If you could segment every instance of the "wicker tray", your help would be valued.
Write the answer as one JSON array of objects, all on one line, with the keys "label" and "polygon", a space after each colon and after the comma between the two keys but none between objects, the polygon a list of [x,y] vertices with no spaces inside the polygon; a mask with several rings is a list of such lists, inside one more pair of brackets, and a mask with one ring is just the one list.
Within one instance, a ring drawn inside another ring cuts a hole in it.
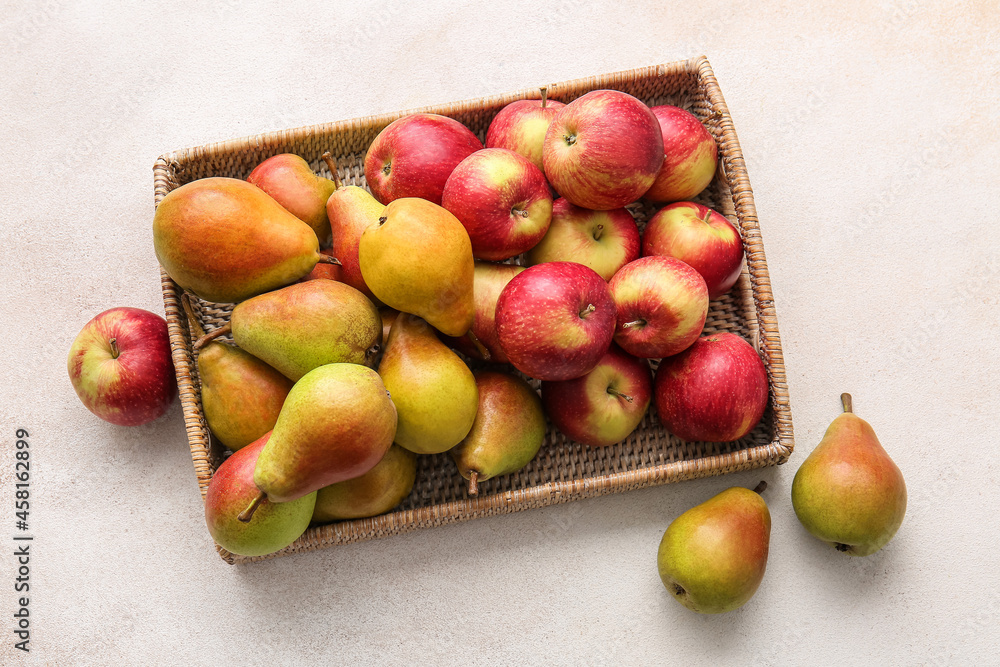
[{"label": "wicker tray", "polygon": [[[730,293],[711,303],[704,331],[734,331],[752,342],[762,355],[770,380],[769,404],[760,424],[744,439],[730,443],[685,442],[667,433],[659,423],[653,407],[628,440],[611,447],[593,449],[570,441],[551,426],[538,457],[521,472],[481,483],[479,496],[468,497],[467,486],[446,454],[419,457],[416,486],[395,512],[376,517],[313,527],[286,549],[264,557],[245,558],[216,547],[228,563],[248,562],[391,535],[414,530],[688,479],[784,463],[793,449],[793,433],[781,347],[769,279],[753,197],[739,143],[725,101],[707,59],[701,58],[550,85],[549,96],[565,103],[593,89],[609,88],[628,92],[650,105],[673,104],[691,110],[706,126],[719,144],[720,165],[714,181],[698,200],[725,214],[742,232],[747,261],[740,280]],[[318,172],[330,175],[319,156],[328,149],[337,158],[339,176],[344,183],[365,186],[363,160],[366,149],[381,129],[412,110],[259,135],[170,153],[158,159],[154,168],[156,204],[171,190],[187,182],[212,175],[245,178],[259,162],[277,153],[290,152],[304,156]],[[224,446],[211,440],[202,412],[199,380],[192,354],[190,333],[179,299],[182,290],[163,272],[162,287],[174,362],[192,456],[203,499],[213,472],[224,459]],[[503,107],[515,99],[539,97],[537,88],[504,95],[420,109],[457,118],[483,139],[492,117]],[[231,305],[191,300],[206,332],[227,322]],[[632,206],[641,228],[654,209]]]}]

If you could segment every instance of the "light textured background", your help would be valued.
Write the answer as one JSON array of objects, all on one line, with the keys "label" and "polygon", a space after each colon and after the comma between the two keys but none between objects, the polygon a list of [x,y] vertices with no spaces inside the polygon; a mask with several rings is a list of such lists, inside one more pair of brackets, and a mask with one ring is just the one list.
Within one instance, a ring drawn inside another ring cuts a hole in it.
[{"label": "light textured background", "polygon": [[[825,2],[805,14],[793,2],[453,2],[285,2],[280,9],[235,0],[129,4],[61,0],[21,3],[0,2],[0,377],[0,542],[11,545],[13,429],[28,428],[33,444],[32,664],[274,664],[443,663],[930,664],[995,662],[1000,614],[998,437],[1000,226],[996,225],[1000,24],[994,2]],[[798,446],[788,466],[668,486],[240,567],[228,567],[216,556],[205,526],[178,405],[153,425],[128,430],[103,423],[80,406],[66,377],[65,354],[79,327],[100,310],[126,304],[163,313],[151,236],[153,161],[163,152],[243,135],[503,92],[527,86],[708,54],[728,102],[748,161],[776,296]],[[845,558],[808,536],[794,518],[789,499],[790,478],[839,410],[837,395],[853,391],[857,412],[870,421],[907,478],[911,503],[900,533],[886,549],[866,559]],[[730,485],[751,485],[768,479],[773,528],[768,572],[756,597],[740,611],[714,618],[694,615],[669,599],[656,576],[655,553],[662,532],[675,515]],[[0,664],[17,664],[25,658],[11,648],[13,558],[0,555]]]}]

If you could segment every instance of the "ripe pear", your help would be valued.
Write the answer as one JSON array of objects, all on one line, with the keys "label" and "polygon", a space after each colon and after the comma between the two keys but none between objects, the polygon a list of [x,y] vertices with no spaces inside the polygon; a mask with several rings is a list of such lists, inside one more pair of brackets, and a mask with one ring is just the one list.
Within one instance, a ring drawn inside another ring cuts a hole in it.
[{"label": "ripe pear", "polygon": [[768,556],[771,519],[767,505],[759,494],[767,485],[762,481],[754,491],[740,487],[730,488],[683,513],[672,522],[664,534],[658,550],[658,571],[665,587],[682,605],[699,613],[714,614],[733,610],[748,602],[757,589],[764,575]]},{"label": "ripe pear", "polygon": [[382,324],[377,309],[363,294],[346,284],[330,280],[314,280],[293,285],[252,298],[239,304],[233,309],[229,325],[214,332],[196,342],[198,348],[210,338],[231,330],[234,341],[238,346],[269,364],[294,382],[313,369],[326,364],[342,362],[372,365],[381,346],[382,338]]},{"label": "ripe pear", "polygon": [[472,326],[475,310],[473,292],[474,261],[469,236],[461,222],[452,214],[437,204],[419,198],[403,198],[392,201],[383,211],[378,224],[366,228],[362,234],[358,249],[361,272],[366,283],[378,299],[388,306],[421,317],[444,334],[451,336],[463,336]]},{"label": "ripe pear", "polygon": [[154,215],[153,238],[156,255],[167,274],[180,286],[211,302],[236,302],[293,283],[308,274],[319,261],[333,262],[337,260],[319,254],[319,242],[310,227],[290,213],[262,190],[251,183],[233,178],[212,177],[193,181],[168,193],[159,204]]},{"label": "ripe pear", "polygon": [[307,161],[298,155],[286,153],[273,156],[260,163],[247,177],[247,181],[259,187],[287,210],[312,228],[322,246],[328,241],[331,231],[326,208],[326,203],[336,186],[332,180],[316,175]]},{"label": "ripe pear", "polygon": [[[378,202],[366,189],[356,186],[344,186],[337,179],[337,186],[326,202],[326,211],[332,230],[332,254],[341,262],[340,280],[360,291],[374,301],[375,296],[365,282],[359,265],[358,250],[360,239],[364,230],[373,225],[377,225],[386,206]],[[336,165],[329,153],[323,155],[332,173],[336,175]]]},{"label": "ripe pear", "polygon": [[794,510],[802,525],[813,535],[852,556],[865,556],[876,552],[890,541],[903,521],[907,502],[907,492],[902,473],[883,448],[870,425],[852,412],[851,395],[842,394],[844,411],[830,425],[821,441],[800,466],[793,480],[791,495]]},{"label": "ripe pear", "polygon": [[[275,369],[243,350],[219,341],[212,341],[198,350],[197,363],[201,387],[201,401],[206,422],[216,438],[232,451],[236,451],[253,442],[272,430],[285,399],[292,387],[291,381]],[[182,300],[193,336],[200,337],[204,332],[193,311],[186,293]]]},{"label": "ripe pear", "polygon": [[449,452],[463,477],[470,481],[469,492],[473,496],[478,492],[477,483],[491,478],[515,472],[527,465],[536,455],[544,441],[546,430],[546,423],[540,398],[527,382],[515,376],[493,371],[480,371],[474,374],[479,398],[478,410],[471,430],[461,443]]},{"label": "ripe pear", "polygon": [[256,441],[234,453],[221,465],[212,477],[205,498],[205,517],[209,532],[215,541],[226,550],[242,556],[260,556],[280,550],[294,542],[308,528],[317,497],[314,492],[288,503],[272,503],[265,500],[257,507],[254,521],[248,524],[237,520],[238,515],[258,493],[254,480],[254,468],[260,454],[271,436],[269,432]]},{"label": "ripe pear", "polygon": [[386,386],[398,411],[398,426],[395,443],[418,454],[430,454],[443,452],[455,446],[469,433],[475,419],[478,407],[478,392],[473,374],[460,358],[439,340],[428,323],[418,317],[401,313],[394,321],[378,371]]},{"label": "ripe pear", "polygon": [[378,464],[362,476],[330,485],[319,490],[312,520],[316,523],[371,517],[388,512],[408,496],[414,484],[416,475],[416,454],[394,444]]},{"label": "ripe pear", "polygon": [[[311,371],[295,384],[286,400],[267,446],[261,452],[255,467],[254,480],[260,493],[254,503],[266,498],[271,502],[289,502],[337,482],[361,476],[370,470],[383,458],[393,441],[397,420],[396,410],[378,374],[367,367],[348,363],[336,363],[322,366]],[[256,507],[252,503],[241,516],[241,520],[249,521]]]}]

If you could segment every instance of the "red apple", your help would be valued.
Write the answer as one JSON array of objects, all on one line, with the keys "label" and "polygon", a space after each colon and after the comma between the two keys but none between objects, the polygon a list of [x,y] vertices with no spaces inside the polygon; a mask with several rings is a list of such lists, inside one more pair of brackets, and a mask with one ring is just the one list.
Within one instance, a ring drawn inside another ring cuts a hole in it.
[{"label": "red apple", "polygon": [[651,108],[662,131],[665,156],[663,164],[653,184],[643,197],[652,202],[669,202],[690,199],[704,190],[711,182],[716,171],[718,148],[714,138],[694,115],[675,106],[665,105]]},{"label": "red apple", "polygon": [[212,477],[205,498],[205,518],[210,533],[215,541],[226,550],[244,556],[259,556],[277,551],[291,544],[308,528],[316,502],[316,491],[289,502],[274,503],[266,499],[257,507],[251,522],[238,521],[237,517],[260,492],[254,481],[255,466],[261,451],[271,436],[270,431],[262,437],[237,451],[224,461]]},{"label": "red apple", "polygon": [[616,307],[616,324],[615,341],[626,351],[636,356],[648,358],[660,358],[677,354],[692,344],[701,333],[707,315],[709,300],[706,284],[700,274],[682,261],[669,257],[652,256],[640,258],[628,264],[615,274],[609,284]]},{"label": "red apple", "polygon": [[515,276],[501,292],[496,305],[496,327],[501,348],[515,367],[529,376],[542,380],[565,380],[579,377],[591,371],[607,350],[614,334],[615,311],[608,285],[596,272],[580,264],[569,262],[550,262],[529,268]]},{"label": "red apple", "polygon": [[663,137],[656,118],[646,105],[631,95],[614,90],[596,90],[588,93],[570,103],[558,113],[548,129],[543,146],[543,161],[545,174],[556,191],[575,205],[596,210],[605,210],[619,208],[640,198],[653,183],[663,163]]},{"label": "red apple", "polygon": [[681,354],[661,362],[654,383],[655,401],[660,420],[671,433],[685,440],[721,442],[736,440],[748,434],[761,419],[768,401],[768,378],[764,365],[756,351],[740,336],[729,333],[719,333],[702,337]]},{"label": "red apple", "polygon": [[622,441],[632,433],[643,419],[652,398],[652,376],[648,362],[628,354],[613,344],[590,373],[575,379],[556,382],[543,382],[541,388],[545,412],[560,431],[572,439],[593,447],[606,446]]},{"label": "red apple", "polygon": [[580,263],[594,270],[606,280],[610,279],[621,267],[639,257],[640,235],[634,219],[627,209],[621,208],[604,211],[595,211],[575,206],[563,197],[553,203],[552,220],[547,233],[538,244],[527,253],[527,261],[531,265],[554,261],[568,261]]},{"label": "red apple", "polygon": [[548,230],[552,214],[552,197],[544,174],[526,158],[513,151],[501,148],[488,148],[474,153],[462,161],[449,176],[442,193],[442,206],[458,218],[469,233],[474,257],[492,261],[502,261],[523,253],[537,244]]},{"label": "red apple", "polygon": [[273,156],[258,165],[246,179],[263,190],[291,213],[308,224],[315,232],[321,244],[326,244],[330,236],[330,225],[327,214],[326,201],[336,188],[333,181],[315,174],[307,161],[299,155],[287,153]]},{"label": "red apple", "polygon": [[177,389],[166,322],[162,317],[145,310],[127,307],[119,307],[102,312],[85,325],[72,344],[68,359],[68,372],[75,391],[86,407],[97,416],[113,424],[128,426],[145,424],[163,415],[177,394]]},{"label": "red apple", "polygon": [[371,144],[365,158],[365,175],[369,188],[377,200],[383,204],[405,197],[419,197],[440,205],[444,185],[454,168],[463,160],[474,152],[483,148],[482,143],[470,130],[456,120],[435,114],[420,113],[405,116],[394,121],[381,131]]},{"label": "red apple", "polygon": [[494,118],[487,132],[485,144],[487,148],[504,148],[515,151],[533,162],[539,169],[543,169],[542,155],[545,135],[556,114],[566,105],[561,102],[547,99],[546,89],[542,88],[542,98],[538,100],[519,100],[507,105]]},{"label": "red apple", "polygon": [[[500,344],[497,333],[495,316],[497,301],[501,292],[514,277],[526,269],[525,267],[509,264],[499,264],[477,260],[475,264],[473,285],[475,314],[471,330],[486,352],[487,360],[496,363],[510,363]],[[439,334],[440,338],[450,346],[473,358],[480,359],[486,358],[467,336],[455,338]]]},{"label": "red apple", "polygon": [[743,247],[740,234],[728,219],[708,207],[691,202],[678,202],[662,208],[647,222],[642,243],[643,256],[658,255],[674,257],[690,265],[702,275],[707,285],[710,299],[715,299],[729,291],[740,275],[743,256]]}]

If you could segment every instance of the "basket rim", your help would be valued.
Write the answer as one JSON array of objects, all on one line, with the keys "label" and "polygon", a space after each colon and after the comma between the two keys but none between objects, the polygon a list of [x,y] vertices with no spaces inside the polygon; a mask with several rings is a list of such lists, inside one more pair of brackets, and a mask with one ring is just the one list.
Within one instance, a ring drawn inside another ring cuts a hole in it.
[{"label": "basket rim", "polygon": [[[572,90],[612,86],[616,83],[654,76],[689,74],[703,90],[721,130],[719,145],[720,165],[728,185],[743,239],[746,261],[744,271],[752,298],[756,327],[753,343],[764,359],[772,395],[774,438],[770,444],[626,471],[540,485],[360,519],[312,527],[292,545],[274,553],[257,557],[238,556],[216,545],[217,552],[228,563],[256,562],[344,543],[404,533],[413,530],[683,480],[785,463],[795,447],[785,368],[773,298],[756,209],[744,159],[729,111],[707,57],[699,56],[691,59],[560,82],[550,86],[550,97],[558,99],[560,88]],[[307,136],[383,126],[410,113],[437,113],[451,115],[509,103],[519,99],[538,99],[539,88],[525,88],[514,92],[248,136],[162,154],[154,165],[154,200],[157,205],[170,189],[175,176],[187,163],[220,154],[256,149],[271,144],[290,143]],[[189,331],[180,302],[181,290],[161,268],[161,285],[179,392],[192,458],[203,501],[212,475],[210,444],[198,408],[198,392],[193,381]]]}]

